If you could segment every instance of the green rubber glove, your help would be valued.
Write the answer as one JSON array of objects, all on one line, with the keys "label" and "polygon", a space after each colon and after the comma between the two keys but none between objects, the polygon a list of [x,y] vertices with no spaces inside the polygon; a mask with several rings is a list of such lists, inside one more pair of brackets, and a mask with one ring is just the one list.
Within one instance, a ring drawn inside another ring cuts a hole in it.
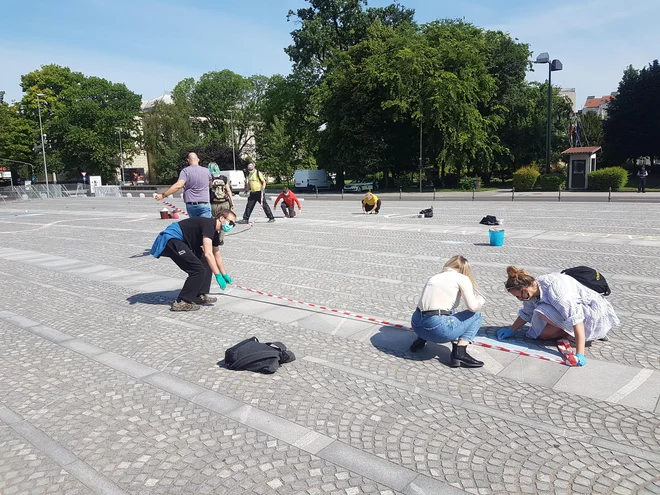
[{"label": "green rubber glove", "polygon": [[228,273],[223,275],[224,280],[229,284],[232,284],[233,280],[231,276]]},{"label": "green rubber glove", "polygon": [[225,290],[227,286],[227,284],[222,274],[219,273],[215,275],[216,280],[222,290]]}]

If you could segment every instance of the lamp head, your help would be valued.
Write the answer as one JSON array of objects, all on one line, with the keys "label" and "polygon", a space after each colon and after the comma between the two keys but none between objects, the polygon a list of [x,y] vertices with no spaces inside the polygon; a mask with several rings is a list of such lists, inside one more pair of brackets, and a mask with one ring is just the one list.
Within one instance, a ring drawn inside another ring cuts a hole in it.
[{"label": "lamp head", "polygon": [[550,58],[548,53],[546,52],[542,52],[544,53],[539,54],[535,62],[541,64],[548,63],[550,62]]},{"label": "lamp head", "polygon": [[560,60],[556,59],[554,59],[551,63],[551,71],[560,71],[563,69],[563,65]]}]

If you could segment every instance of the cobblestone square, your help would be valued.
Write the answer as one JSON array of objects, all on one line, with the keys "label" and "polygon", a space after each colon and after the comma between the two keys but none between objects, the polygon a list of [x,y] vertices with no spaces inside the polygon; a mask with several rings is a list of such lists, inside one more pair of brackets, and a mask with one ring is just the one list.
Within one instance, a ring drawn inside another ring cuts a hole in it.
[{"label": "cobblestone square", "polygon": [[[168,258],[155,259],[145,252],[168,223],[158,217],[162,205],[149,198],[77,198],[0,204],[0,494],[327,494],[580,493],[625,494],[660,493],[660,203],[521,201],[422,201],[385,194],[380,215],[361,215],[359,197],[304,199],[302,215],[287,220],[278,209],[273,225],[253,213],[254,226],[238,225],[220,249],[235,283],[224,293],[213,283],[218,302],[191,313],[172,313],[168,307],[186,277]],[[580,265],[596,267],[607,277],[621,325],[609,333],[609,342],[595,342],[587,348],[585,368],[571,368],[536,356],[559,356],[554,346],[518,340],[504,345],[532,356],[472,345],[470,353],[487,364],[478,370],[449,368],[449,347],[431,344],[415,355],[407,350],[415,337],[407,328],[424,284],[455,253],[468,258],[487,301],[479,340],[492,343],[496,329],[514,321],[520,303],[503,291],[507,265],[514,264],[538,275]],[[226,348],[248,337],[285,342],[298,358],[272,375],[230,371],[218,365]],[[487,228],[478,223],[485,214],[504,219],[505,245],[490,247]],[[434,204],[434,218],[419,218],[418,211]],[[237,214],[241,215],[246,201],[237,200]],[[168,200],[184,208],[181,198]]]}]

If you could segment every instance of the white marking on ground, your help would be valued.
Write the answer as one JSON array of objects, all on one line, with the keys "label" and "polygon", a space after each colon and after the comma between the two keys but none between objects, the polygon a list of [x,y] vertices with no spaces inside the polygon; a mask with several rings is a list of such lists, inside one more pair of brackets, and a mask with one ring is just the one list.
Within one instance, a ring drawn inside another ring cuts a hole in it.
[{"label": "white marking on ground", "polygon": [[654,374],[654,370],[648,369],[643,369],[635,376],[631,379],[629,383],[622,387],[616,392],[608,398],[606,400],[610,402],[614,402],[617,403],[640,387],[643,384]]}]

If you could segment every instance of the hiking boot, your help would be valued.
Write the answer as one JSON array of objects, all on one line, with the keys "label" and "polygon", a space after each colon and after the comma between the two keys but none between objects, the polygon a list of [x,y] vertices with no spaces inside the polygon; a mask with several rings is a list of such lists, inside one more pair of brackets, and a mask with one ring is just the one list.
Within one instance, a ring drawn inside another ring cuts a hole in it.
[{"label": "hiking boot", "polygon": [[206,294],[201,294],[194,300],[194,304],[200,305],[203,304],[208,304],[217,302],[217,298]]},{"label": "hiking boot", "polygon": [[179,312],[186,311],[196,311],[200,309],[200,306],[194,303],[190,303],[183,301],[176,301],[172,304],[171,311]]},{"label": "hiking boot", "polygon": [[268,223],[271,223],[275,222],[275,218],[270,218],[268,221]]}]

